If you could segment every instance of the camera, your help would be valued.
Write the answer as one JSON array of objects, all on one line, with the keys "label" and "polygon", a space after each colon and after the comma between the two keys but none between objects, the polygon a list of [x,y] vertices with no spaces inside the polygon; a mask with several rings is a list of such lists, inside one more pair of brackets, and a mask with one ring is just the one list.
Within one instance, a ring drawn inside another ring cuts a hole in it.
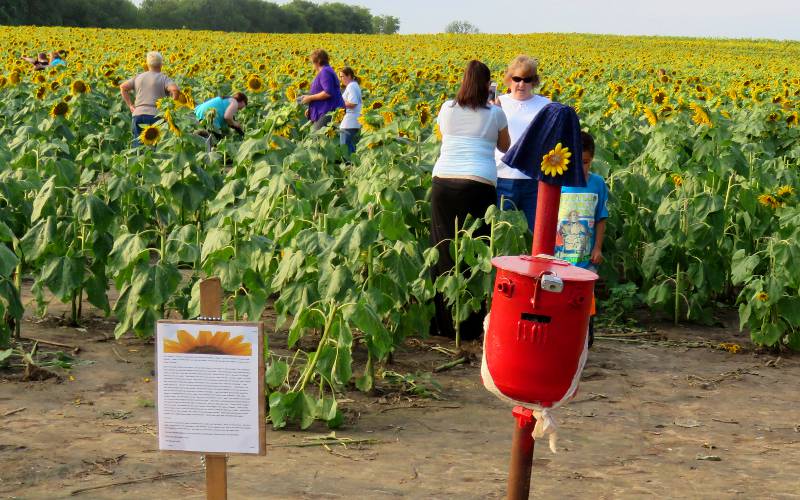
[{"label": "camera", "polygon": [[497,88],[498,86],[496,82],[491,82],[489,90],[489,101],[493,101],[497,99]]}]

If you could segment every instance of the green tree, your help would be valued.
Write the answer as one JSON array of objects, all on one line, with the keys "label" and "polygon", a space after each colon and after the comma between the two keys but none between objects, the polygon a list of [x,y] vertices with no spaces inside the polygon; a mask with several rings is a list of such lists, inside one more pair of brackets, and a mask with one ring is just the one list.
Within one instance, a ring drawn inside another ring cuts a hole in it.
[{"label": "green tree", "polygon": [[382,15],[382,16],[373,16],[373,33],[382,34],[394,34],[398,32],[400,27],[400,21],[396,16]]},{"label": "green tree", "polygon": [[467,21],[463,20],[459,20],[450,22],[445,28],[445,33],[464,34],[476,34],[481,32],[478,27]]}]

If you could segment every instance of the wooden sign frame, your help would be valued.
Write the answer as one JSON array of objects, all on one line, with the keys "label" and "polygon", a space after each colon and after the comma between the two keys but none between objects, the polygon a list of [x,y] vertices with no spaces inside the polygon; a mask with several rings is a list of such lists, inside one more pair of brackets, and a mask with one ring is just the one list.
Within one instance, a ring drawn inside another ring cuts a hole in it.
[{"label": "wooden sign frame", "polygon": [[[257,383],[258,391],[258,409],[259,423],[258,427],[259,451],[255,453],[233,452],[214,452],[179,450],[158,450],[165,453],[190,454],[195,454],[199,453],[208,456],[232,456],[236,455],[243,456],[266,456],[266,403],[264,395],[265,374],[264,345],[264,322],[256,322],[217,321],[201,320],[158,320],[156,324],[180,324],[208,326],[212,329],[224,326],[254,326],[258,328],[258,379]],[[158,372],[156,372],[155,397],[156,404],[159,400],[158,387]],[[155,352],[155,367],[158,368],[158,348]],[[156,407],[156,420],[158,423],[158,407]]]}]

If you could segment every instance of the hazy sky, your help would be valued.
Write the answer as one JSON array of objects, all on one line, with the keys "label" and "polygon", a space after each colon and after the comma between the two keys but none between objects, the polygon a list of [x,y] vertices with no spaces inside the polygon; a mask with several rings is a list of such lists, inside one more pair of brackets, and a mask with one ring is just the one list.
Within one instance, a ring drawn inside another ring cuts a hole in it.
[{"label": "hazy sky", "polygon": [[[554,0],[546,1],[504,0],[340,0],[346,3],[368,7],[374,15],[388,14],[398,17],[401,22],[401,33],[440,33],[450,21],[458,19],[474,23],[482,32],[495,33],[568,32],[746,38],[767,38],[800,40],[800,0],[674,0],[662,2],[647,0]],[[277,0],[278,4],[289,0]]]}]

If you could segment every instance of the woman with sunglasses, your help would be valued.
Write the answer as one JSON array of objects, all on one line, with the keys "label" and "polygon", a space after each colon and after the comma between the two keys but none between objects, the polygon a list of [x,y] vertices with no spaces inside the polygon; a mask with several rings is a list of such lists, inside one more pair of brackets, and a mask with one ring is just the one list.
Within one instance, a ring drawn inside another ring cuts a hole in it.
[{"label": "woman with sunglasses", "polygon": [[[491,72],[485,64],[474,59],[468,63],[455,99],[446,101],[441,107],[437,119],[442,138],[441,150],[432,172],[431,207],[431,244],[439,249],[439,259],[432,269],[433,280],[455,267],[448,247],[455,236],[456,221],[462,227],[468,215],[474,219],[483,217],[487,209],[496,203],[496,166],[493,154],[494,150],[507,151],[510,143],[505,115],[501,109],[489,103],[489,92],[491,81]],[[432,334],[455,337],[453,318],[442,295],[438,293],[435,297],[436,314],[432,327]],[[484,311],[473,314],[460,324],[461,337],[466,340],[480,338]],[[473,236],[488,235],[488,227],[483,226]]]},{"label": "woman with sunglasses", "polygon": [[[508,130],[512,146],[520,138],[541,109],[551,102],[548,98],[535,94],[534,89],[541,83],[537,71],[538,61],[526,55],[518,55],[508,66],[505,76],[505,83],[510,92],[500,96],[496,102],[501,106],[508,122]],[[533,231],[537,198],[537,181],[518,170],[502,163],[503,152],[499,149],[494,152],[497,168],[497,203],[500,208],[521,210],[525,215],[528,222],[529,229]]]}]

